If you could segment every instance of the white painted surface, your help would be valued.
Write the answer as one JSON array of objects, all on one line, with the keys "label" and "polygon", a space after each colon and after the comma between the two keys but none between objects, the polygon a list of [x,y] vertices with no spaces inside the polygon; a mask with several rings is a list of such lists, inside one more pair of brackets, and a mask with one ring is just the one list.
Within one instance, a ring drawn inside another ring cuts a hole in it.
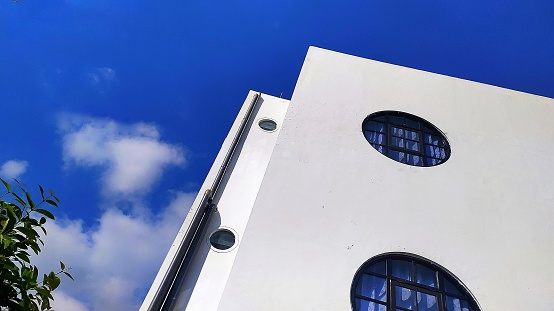
[{"label": "white painted surface", "polygon": [[[410,252],[437,262],[460,278],[475,297],[483,310],[553,310],[554,300],[554,182],[554,133],[551,123],[554,118],[554,100],[491,86],[372,61],[314,48],[310,48],[268,167],[217,310],[350,310],[350,286],[356,270],[368,259],[381,253],[395,251]],[[447,162],[439,166],[422,168],[403,165],[385,157],[371,147],[361,132],[361,123],[367,115],[382,110],[404,111],[426,119],[443,131],[451,144],[452,154]]]},{"label": "white painted surface", "polygon": [[[181,300],[174,310],[333,310],[350,310],[350,286],[356,270],[369,258],[387,252],[409,252],[432,260],[456,275],[475,297],[482,310],[528,310],[551,311],[554,304],[554,181],[554,132],[550,124],[554,116],[554,100],[477,83],[363,59],[311,47],[287,111],[287,101],[262,95],[265,101],[254,120],[267,116],[279,122],[278,132],[264,133],[255,125],[248,128],[248,135],[218,203],[219,213],[210,225],[208,233],[222,225],[238,231],[239,244],[231,252],[221,253],[211,251],[206,241],[197,254],[190,274],[183,285]],[[404,165],[387,158],[371,147],[362,134],[361,125],[367,115],[382,110],[404,111],[426,119],[444,132],[452,148],[450,160],[438,166],[423,168]],[[245,112],[243,107],[201,190],[209,188]],[[175,249],[190,221],[188,217],[153,286],[170,265]],[[254,93],[250,93],[245,103],[249,103]],[[199,202],[198,197],[191,213]]]},{"label": "white painted surface", "polygon": [[[171,310],[199,310],[203,311],[216,310],[237,252],[240,250],[241,240],[271,154],[275,145],[289,101],[267,95],[261,94],[250,121],[246,126],[244,135],[231,162],[214,201],[217,206],[217,211],[212,217],[187,275],[179,290],[179,294]],[[181,240],[192,219],[192,215],[198,207],[205,190],[211,187],[225,156],[254,96],[255,92],[250,92],[205,181],[193,206],[166,259],[152,288],[161,284],[161,278],[166,272]],[[236,246],[228,251],[218,251],[210,247],[208,238],[211,233],[220,227],[232,229],[237,235]],[[270,118],[277,122],[278,128],[272,132],[263,131],[258,125],[258,121],[263,118]],[[147,298],[153,297],[152,289]],[[146,310],[146,301],[142,308]]]}]

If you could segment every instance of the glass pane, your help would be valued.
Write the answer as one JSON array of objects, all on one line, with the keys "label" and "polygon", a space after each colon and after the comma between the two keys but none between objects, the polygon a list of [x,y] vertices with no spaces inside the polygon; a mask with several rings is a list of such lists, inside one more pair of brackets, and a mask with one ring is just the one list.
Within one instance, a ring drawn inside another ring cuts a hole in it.
[{"label": "glass pane", "polygon": [[363,274],[362,277],[358,283],[356,289],[356,293],[363,296],[386,302],[386,279],[374,276]]},{"label": "glass pane", "polygon": [[386,116],[382,115],[383,116],[373,117],[371,118],[372,120],[377,121],[386,122]]},{"label": "glass pane", "polygon": [[423,159],[422,157],[410,154],[407,154],[407,159],[406,163],[411,165],[418,166],[423,166]]},{"label": "glass pane", "polygon": [[429,145],[425,145],[425,154],[428,156],[440,159],[444,159],[446,156],[446,154],[445,149],[434,146]]},{"label": "glass pane", "polygon": [[436,275],[435,271],[428,268],[424,266],[417,264],[416,265],[416,282],[426,285],[434,287],[437,287],[436,276]]},{"label": "glass pane", "polygon": [[462,294],[457,288],[457,287],[445,278],[444,281],[444,290],[448,293],[450,293],[458,295],[462,295]]},{"label": "glass pane", "polygon": [[361,299],[355,299],[356,306],[356,310],[363,311],[386,311],[386,306],[374,302],[368,301]]},{"label": "glass pane", "polygon": [[269,131],[274,131],[277,127],[277,125],[275,121],[268,119],[264,119],[258,122],[259,126],[264,130]]},{"label": "glass pane", "polygon": [[419,151],[419,143],[408,140],[406,140],[406,149],[412,150],[415,151]]},{"label": "glass pane", "polygon": [[462,311],[461,305],[460,303],[460,299],[449,296],[447,296],[446,299],[447,311]]},{"label": "glass pane", "polygon": [[427,144],[443,147],[445,146],[445,143],[443,139],[437,136],[428,134],[425,134],[424,137],[424,142]]},{"label": "glass pane", "polygon": [[406,130],[405,133],[405,138],[417,141],[419,141],[419,134],[417,132],[409,131]]},{"label": "glass pane", "polygon": [[392,128],[392,133],[394,136],[403,137],[404,137],[404,130],[399,128],[393,127]]},{"label": "glass pane", "polygon": [[381,145],[371,144],[375,149],[379,151],[379,152],[384,154],[384,146]]},{"label": "glass pane", "polygon": [[396,138],[397,137],[392,137],[391,142],[393,146],[398,146],[396,147],[404,148],[404,139]]},{"label": "glass pane", "polygon": [[364,135],[368,141],[368,142],[373,143],[384,145],[385,143],[385,137],[383,134],[375,132],[369,131],[364,131]]},{"label": "glass pane", "polygon": [[404,124],[409,127],[415,129],[419,129],[419,122],[412,120],[407,117],[405,117],[404,120]]},{"label": "glass pane", "polygon": [[389,116],[389,122],[395,124],[399,125],[403,125],[403,117],[395,116]]},{"label": "glass pane", "polygon": [[396,306],[405,308],[409,310],[416,310],[416,295],[415,291],[405,288],[398,286],[396,287],[395,288],[395,294]]},{"label": "glass pane", "polygon": [[385,129],[385,125],[383,123],[371,121],[369,121],[365,123],[363,129],[372,131],[384,133]]},{"label": "glass pane", "polygon": [[210,240],[211,245],[217,249],[221,250],[225,250],[231,248],[235,243],[235,237],[234,235],[231,231],[223,229],[221,230],[215,231],[210,237],[209,242]]},{"label": "glass pane", "polygon": [[392,268],[391,266],[392,276],[400,278],[407,280],[412,280],[411,269],[412,265],[411,261],[397,260],[392,260],[391,262]]},{"label": "glass pane", "polygon": [[469,303],[465,300],[449,296],[446,296],[447,311],[471,311],[469,307]]},{"label": "glass pane", "polygon": [[437,297],[433,295],[425,294],[426,293],[417,292],[418,310],[419,311],[438,311]]},{"label": "glass pane", "polygon": [[431,158],[427,158],[427,166],[432,166],[437,165],[443,162],[439,159]]},{"label": "glass pane", "polygon": [[467,301],[463,300],[460,300],[461,307],[462,311],[470,311],[469,305]]},{"label": "glass pane", "polygon": [[393,150],[389,150],[389,152],[388,156],[393,159],[399,162],[404,163],[405,161],[405,153]]},{"label": "glass pane", "polygon": [[374,264],[367,269],[368,272],[371,272],[379,274],[386,275],[386,261],[384,260],[375,264]]}]

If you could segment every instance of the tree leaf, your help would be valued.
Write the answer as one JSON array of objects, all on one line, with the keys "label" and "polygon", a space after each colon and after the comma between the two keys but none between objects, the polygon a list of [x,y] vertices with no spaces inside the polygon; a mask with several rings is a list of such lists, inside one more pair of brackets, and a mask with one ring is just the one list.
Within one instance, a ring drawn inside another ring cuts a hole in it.
[{"label": "tree leaf", "polygon": [[43,201],[45,199],[44,194],[44,190],[41,185],[38,185],[41,195]]},{"label": "tree leaf", "polygon": [[29,247],[38,255],[41,250],[37,243],[29,243]]},{"label": "tree leaf", "polygon": [[12,193],[12,194],[18,202],[19,203],[24,207],[28,206],[27,205],[27,203],[20,198],[22,197],[19,197],[16,193]]},{"label": "tree leaf", "polygon": [[11,192],[11,185],[5,181],[1,178],[0,177],[0,181],[3,183],[6,188],[8,192]]},{"label": "tree leaf", "polygon": [[61,281],[61,280],[58,276],[54,275],[53,276],[49,278],[49,285],[51,289],[51,290],[55,290],[59,285]]},{"label": "tree leaf", "polygon": [[35,207],[35,204],[31,197],[31,195],[27,190],[25,193],[27,200],[28,203],[32,211]]},{"label": "tree leaf", "polygon": [[44,201],[51,205],[58,207],[58,204],[52,200],[48,199],[47,199]]},{"label": "tree leaf", "polygon": [[55,219],[54,215],[50,212],[48,210],[42,209],[36,209],[35,212],[39,213],[53,220]]},{"label": "tree leaf", "polygon": [[19,231],[29,238],[35,238],[38,234],[32,229],[24,227],[16,227],[15,230]]},{"label": "tree leaf", "polygon": [[30,263],[29,257],[25,253],[21,252],[18,253],[17,252],[15,256],[23,260],[28,263]]},{"label": "tree leaf", "polygon": [[61,260],[60,263],[61,270],[65,270],[65,265]]},{"label": "tree leaf", "polygon": [[73,281],[74,281],[74,279],[71,274],[65,271],[62,272],[67,276]]}]

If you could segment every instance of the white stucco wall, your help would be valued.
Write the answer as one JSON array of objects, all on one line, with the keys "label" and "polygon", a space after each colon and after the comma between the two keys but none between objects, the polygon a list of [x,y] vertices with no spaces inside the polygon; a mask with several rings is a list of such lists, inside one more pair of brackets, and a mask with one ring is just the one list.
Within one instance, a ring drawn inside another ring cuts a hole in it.
[{"label": "white stucco wall", "polygon": [[[217,209],[211,218],[187,275],[180,287],[176,301],[169,310],[196,310],[203,311],[216,310],[237,252],[240,250],[241,240],[257,194],[285,115],[289,101],[264,94],[260,94],[250,120],[247,124],[244,134],[230,163],[221,185],[214,199]],[[254,97],[257,92],[250,91],[205,180],[194,203],[177,236],[140,310],[147,310],[169,268],[173,264],[179,245],[191,223],[193,217],[200,205],[204,192],[211,188],[225,157]],[[220,227],[229,229],[237,233],[237,240],[235,245],[230,251],[219,252],[210,247],[208,238],[211,233]],[[265,132],[257,125],[262,118],[268,118],[276,121],[278,126],[274,132]]]},{"label": "white stucco wall", "polygon": [[[225,269],[231,269],[226,281],[218,310],[350,310],[350,287],[355,271],[368,259],[383,252],[399,251],[417,254],[438,263],[459,277],[475,297],[483,310],[553,310],[554,300],[554,186],[553,177],[554,131],[550,125],[554,117],[554,100],[491,86],[377,62],[314,48],[310,48],[268,167],[259,190],[252,212],[246,219],[236,220],[241,239],[239,252],[234,254],[209,254],[214,257],[232,255]],[[371,147],[361,132],[361,123],[367,115],[382,110],[404,111],[426,119],[444,132],[452,148],[451,158],[443,165],[423,168],[404,165],[387,158]]]}]

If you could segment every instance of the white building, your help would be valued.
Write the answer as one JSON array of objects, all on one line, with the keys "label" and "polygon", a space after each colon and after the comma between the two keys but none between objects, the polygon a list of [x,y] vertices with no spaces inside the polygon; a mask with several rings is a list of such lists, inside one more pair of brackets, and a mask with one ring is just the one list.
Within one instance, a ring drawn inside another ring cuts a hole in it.
[{"label": "white building", "polygon": [[550,123],[554,118],[554,100],[511,90],[346,55],[311,47],[308,53],[291,100],[250,92],[140,310],[234,311],[255,310],[412,310],[431,311],[554,310],[554,132]]}]

